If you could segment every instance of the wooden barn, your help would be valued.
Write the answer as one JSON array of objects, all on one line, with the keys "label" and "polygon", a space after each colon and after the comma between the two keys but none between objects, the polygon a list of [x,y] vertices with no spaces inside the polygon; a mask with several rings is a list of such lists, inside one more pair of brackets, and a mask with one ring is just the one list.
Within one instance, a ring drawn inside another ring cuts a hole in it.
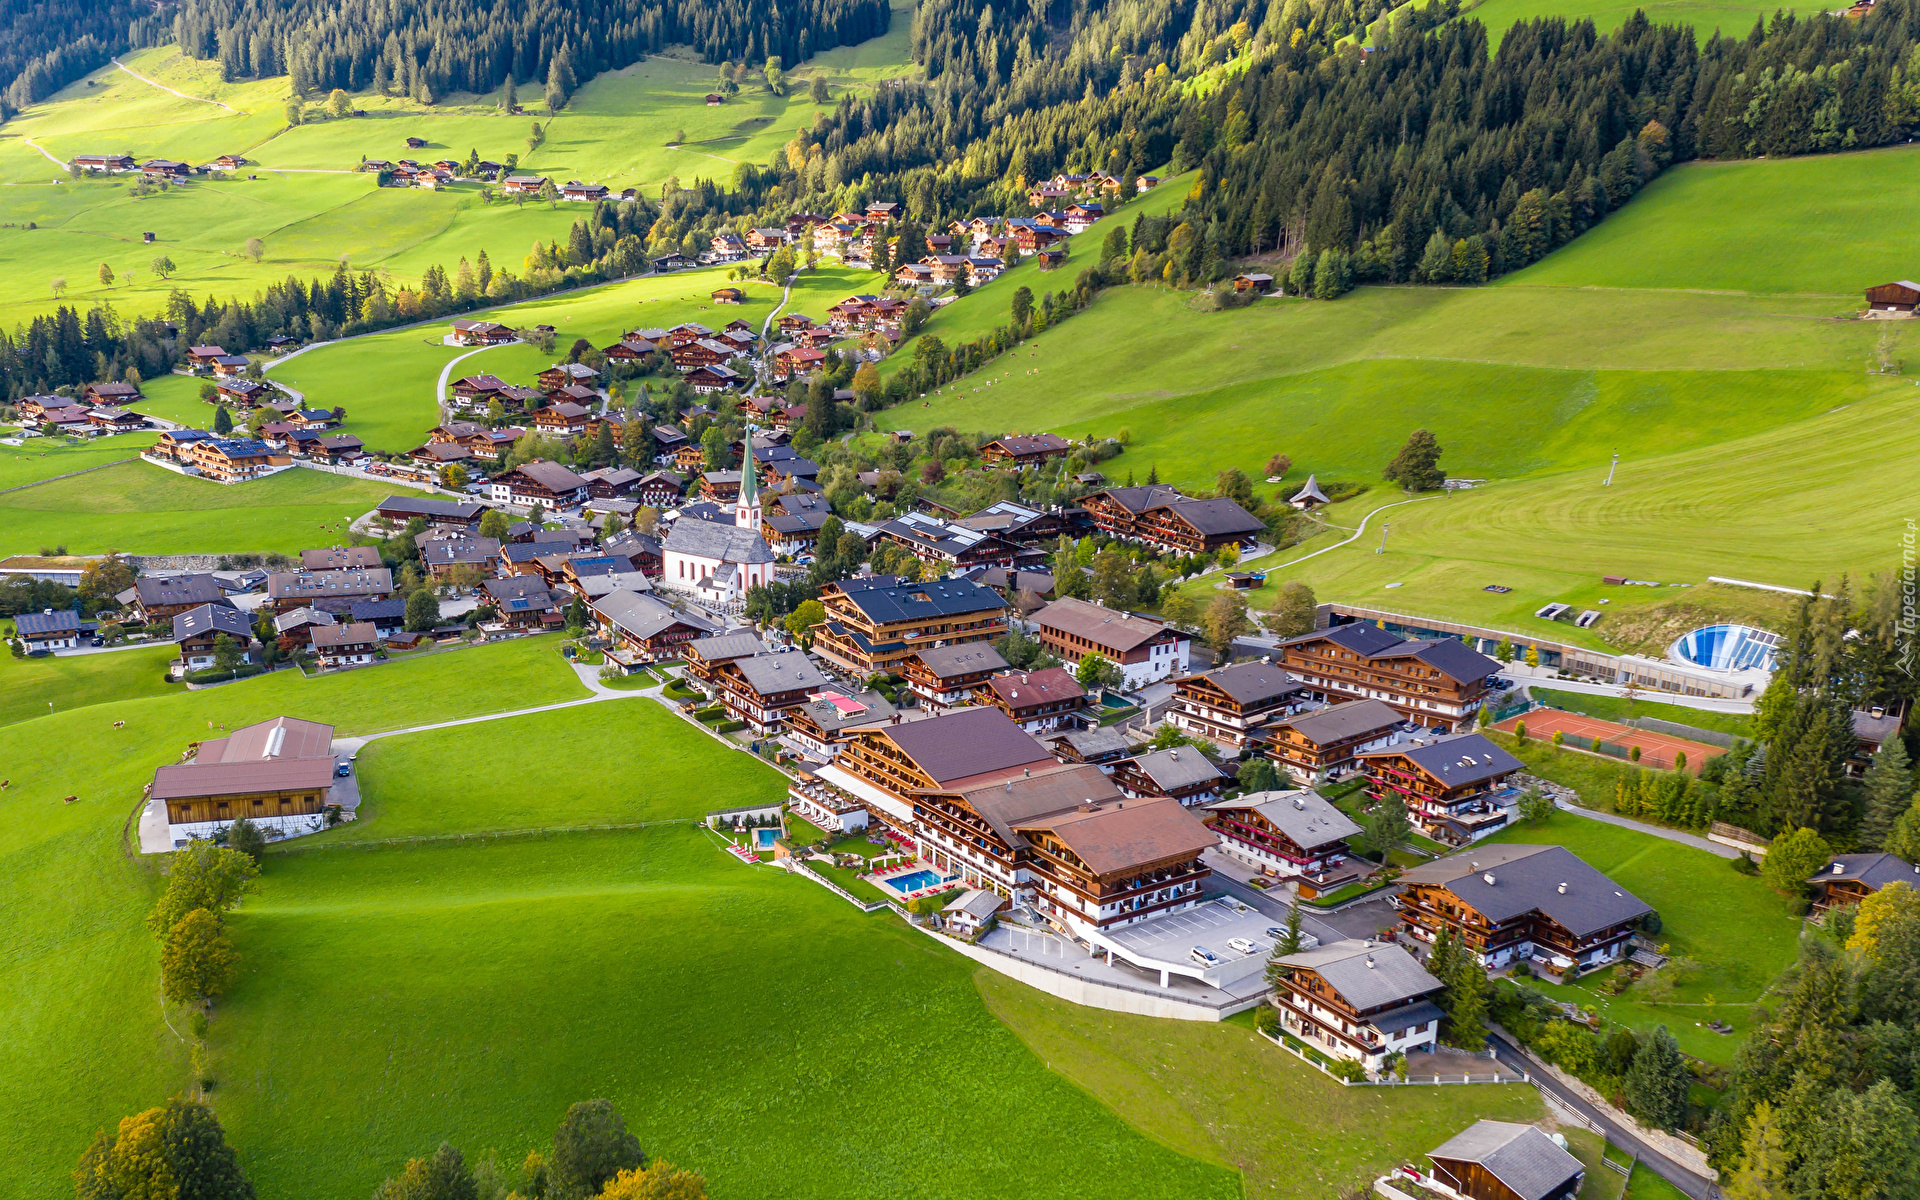
[{"label": "wooden barn", "polygon": [[1897,281],[1868,288],[1865,294],[1869,310],[1876,313],[1891,313],[1912,314],[1920,303],[1920,283],[1909,281]]}]

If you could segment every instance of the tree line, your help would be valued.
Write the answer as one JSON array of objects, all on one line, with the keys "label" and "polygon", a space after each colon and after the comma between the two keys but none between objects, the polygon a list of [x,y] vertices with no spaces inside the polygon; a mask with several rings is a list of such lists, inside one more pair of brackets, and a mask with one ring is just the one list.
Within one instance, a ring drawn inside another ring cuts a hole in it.
[{"label": "tree line", "polygon": [[710,62],[736,58],[798,62],[820,51],[869,39],[888,31],[891,13],[886,0],[806,0],[782,5],[765,0],[522,0],[442,0],[430,5],[393,5],[380,0],[184,0],[174,18],[173,31],[183,54],[218,61],[227,80],[289,74],[295,89],[398,90],[426,104],[449,92],[486,93],[514,82],[546,82],[548,97],[562,106],[576,84],[674,45],[689,45]]},{"label": "tree line", "polygon": [[[1529,264],[1599,222],[1673,162],[1891,145],[1920,129],[1920,4],[1885,0],[1863,19],[1781,14],[1741,36],[1697,40],[1690,26],[1655,26],[1639,13],[1608,35],[1586,20],[1538,19],[1513,25],[1495,50],[1484,25],[1459,15],[1456,0],[1382,16],[1368,3],[1292,0],[1253,12],[1231,2],[1196,6],[1169,0],[1110,10],[1084,2],[997,13],[975,0],[941,0],[920,9],[913,44],[929,80],[844,99],[770,158],[737,174],[735,187],[763,210],[855,208],[863,198],[894,198],[916,222],[1028,211],[1026,189],[1058,172],[1102,170],[1132,178],[1161,164],[1200,171],[1185,217],[1200,260],[1221,267],[1237,258],[1273,253],[1296,262],[1292,290],[1330,296],[1364,281],[1476,283]],[[1371,19],[1372,53],[1339,39]]]},{"label": "tree line", "polygon": [[167,25],[151,5],[128,0],[41,0],[0,6],[0,120],[8,119],[17,111],[48,96],[106,64],[112,55],[134,47],[157,45],[166,37]]}]

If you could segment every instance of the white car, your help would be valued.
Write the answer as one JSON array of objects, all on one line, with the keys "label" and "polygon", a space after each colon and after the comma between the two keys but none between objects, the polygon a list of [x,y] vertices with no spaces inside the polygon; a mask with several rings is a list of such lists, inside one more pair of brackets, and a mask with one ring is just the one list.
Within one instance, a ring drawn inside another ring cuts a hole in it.
[{"label": "white car", "polygon": [[1195,946],[1190,949],[1189,956],[1192,961],[1201,966],[1210,966],[1217,965],[1219,960],[1216,956],[1203,946]]},{"label": "white car", "polygon": [[1250,955],[1256,952],[1256,945],[1248,939],[1237,937],[1229,939],[1226,944],[1229,949],[1241,955]]}]

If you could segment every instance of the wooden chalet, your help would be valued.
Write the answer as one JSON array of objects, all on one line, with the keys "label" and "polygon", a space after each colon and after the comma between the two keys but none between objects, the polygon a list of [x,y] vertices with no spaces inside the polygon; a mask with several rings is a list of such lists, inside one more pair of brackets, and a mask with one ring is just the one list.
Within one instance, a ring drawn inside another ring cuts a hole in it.
[{"label": "wooden chalet", "polygon": [[1071,597],[1061,597],[1034,613],[1030,618],[1043,645],[1063,659],[1078,663],[1087,653],[1097,653],[1119,666],[1128,689],[1188,673],[1192,638],[1177,628],[1122,610],[1110,609]]},{"label": "wooden chalet", "polygon": [[1208,870],[1199,856],[1215,839],[1196,818],[1171,799],[1126,799],[1096,766],[1058,764],[1036,740],[991,707],[972,707],[928,720],[857,728],[836,761],[820,770],[816,778],[862,803],[871,815],[914,843],[921,857],[970,886],[1033,904],[1043,915],[1078,933],[1101,930],[1196,904]]},{"label": "wooden chalet", "polygon": [[921,648],[905,659],[901,668],[909,689],[921,699],[923,708],[933,712],[972,704],[988,686],[989,678],[1011,666],[990,643],[976,641]]},{"label": "wooden chalet", "polygon": [[896,719],[897,709],[879,691],[846,684],[832,684],[808,695],[804,702],[787,710],[785,720],[785,736],[821,761],[833,761],[851,740],[856,729],[890,723]]},{"label": "wooden chalet", "polygon": [[1856,904],[1885,887],[1898,883],[1920,891],[1920,867],[1906,862],[1889,852],[1838,855],[1808,880],[1815,913],[1823,913],[1833,908]]},{"label": "wooden chalet", "polygon": [[1369,779],[1369,793],[1376,799],[1399,798],[1423,834],[1451,845],[1462,845],[1486,836],[1508,825],[1514,814],[1518,796],[1507,780],[1524,769],[1524,763],[1476,732],[1428,741],[1410,741],[1359,752],[1354,757]]},{"label": "wooden chalet", "polygon": [[211,574],[193,574],[172,577],[144,576],[137,578],[132,587],[116,595],[116,602],[146,625],[169,619],[205,604],[227,604],[225,593]]},{"label": "wooden chalet", "polygon": [[717,634],[720,628],[697,614],[680,612],[653,595],[621,589],[591,601],[590,611],[605,636],[619,647],[646,660],[675,656],[685,644]]},{"label": "wooden chalet", "polygon": [[1263,791],[1207,803],[1204,819],[1218,836],[1222,851],[1264,872],[1283,877],[1301,877],[1301,884],[1312,892],[1330,890],[1362,876],[1365,872],[1350,859],[1346,840],[1362,832],[1359,826],[1338,808],[1314,791]]},{"label": "wooden chalet", "polygon": [[391,571],[383,567],[323,571],[292,571],[270,573],[267,580],[268,601],[274,612],[284,612],[303,607],[337,608],[343,610],[354,600],[386,600],[394,591]]},{"label": "wooden chalet", "polygon": [[1220,797],[1228,778],[1203,752],[1190,746],[1155,751],[1115,763],[1112,774],[1122,791],[1131,796],[1169,796],[1188,806],[1204,805]]},{"label": "wooden chalet", "polygon": [[1006,672],[992,676],[979,694],[979,702],[998,708],[1029,733],[1043,733],[1078,725],[1089,704],[1088,694],[1069,671],[1061,666],[1036,671]]},{"label": "wooden chalet", "polygon": [[1442,1011],[1436,1001],[1445,986],[1401,946],[1364,939],[1345,939],[1274,959],[1278,978],[1270,998],[1284,1030],[1332,1057],[1360,1063],[1372,1078],[1383,1071],[1392,1055],[1433,1050],[1437,1045]]},{"label": "wooden chalet", "polygon": [[732,719],[743,721],[756,735],[764,736],[782,729],[788,712],[806,701],[809,696],[829,684],[805,652],[794,648],[773,653],[735,658],[717,667],[712,679]]},{"label": "wooden chalet", "polygon": [[536,378],[537,385],[545,392],[563,388],[570,384],[577,384],[589,387],[602,376],[600,372],[582,362],[561,362],[541,371]]},{"label": "wooden chalet", "polygon": [[1230,546],[1252,546],[1266,532],[1264,523],[1228,498],[1194,499],[1161,484],[1133,487],[1111,488],[1085,497],[1080,501],[1095,528],[1118,540],[1145,544],[1163,552],[1206,555]]},{"label": "wooden chalet", "polygon": [[1055,459],[1067,457],[1072,451],[1072,444],[1065,439],[1050,432],[1036,435],[1009,435],[998,438],[981,447],[979,453],[983,464],[989,467],[1008,466],[1023,470],[1039,466]]},{"label": "wooden chalet", "polygon": [[1379,749],[1406,723],[1402,713],[1379,699],[1335,704],[1306,713],[1278,718],[1252,735],[1249,743],[1294,779],[1305,784],[1323,776],[1331,777],[1357,768],[1357,753]]},{"label": "wooden chalet", "polygon": [[1176,727],[1234,748],[1246,747],[1255,732],[1288,713],[1304,696],[1304,688],[1279,666],[1265,659],[1237,664],[1175,679],[1175,703],[1168,716]]},{"label": "wooden chalet", "polygon": [[591,410],[575,402],[563,401],[540,409],[534,415],[535,428],[545,435],[566,438],[580,435],[585,432],[593,416]]},{"label": "wooden chalet", "polygon": [[311,632],[310,647],[321,668],[336,668],[369,664],[375,661],[381,646],[382,636],[372,622],[337,622],[332,625],[316,627]]},{"label": "wooden chalet", "polygon": [[714,696],[718,692],[717,673],[722,667],[735,660],[768,653],[768,649],[753,632],[743,630],[697,639],[685,645],[686,666],[685,673],[687,681]]},{"label": "wooden chalet", "polygon": [[1584,1180],[1584,1164],[1560,1144],[1533,1125],[1482,1120],[1427,1154],[1434,1171],[1426,1181],[1464,1200],[1571,1200],[1580,1193]]},{"label": "wooden chalet", "polygon": [[828,583],[820,597],[828,618],[816,631],[813,652],[836,668],[864,678],[880,671],[896,672],[919,650],[937,646],[990,641],[1006,634],[1007,602],[990,590],[970,581],[949,579],[920,583],[902,583],[892,575]]},{"label": "wooden chalet", "polygon": [[1582,972],[1623,959],[1636,927],[1653,909],[1563,847],[1487,843],[1410,869],[1400,877],[1401,892],[1395,899],[1403,925],[1412,936],[1431,942],[1443,929],[1451,930],[1480,964],[1494,971],[1526,958],[1555,979],[1577,966]]},{"label": "wooden chalet", "polygon": [[1865,293],[1868,309],[1873,312],[1911,315],[1920,304],[1920,283],[1909,281],[1899,281],[1867,288]]},{"label": "wooden chalet", "polygon": [[188,838],[210,837],[241,817],[284,833],[317,827],[335,775],[331,726],[284,716],[232,731],[228,736],[199,743],[190,761],[157,768],[149,791],[152,798],[164,804],[175,845]]},{"label": "wooden chalet", "polygon": [[516,336],[512,328],[497,322],[483,320],[457,319],[452,322],[452,336],[459,345],[476,346],[492,345],[513,341]]},{"label": "wooden chalet", "polygon": [[1233,286],[1236,292],[1249,292],[1257,294],[1265,294],[1273,290],[1274,280],[1272,275],[1265,273],[1244,273],[1233,278]]},{"label": "wooden chalet", "polygon": [[123,407],[144,397],[137,385],[121,382],[99,382],[86,385],[82,397],[88,404],[112,407]]},{"label": "wooden chalet", "polygon": [[1279,643],[1280,663],[1319,700],[1379,699],[1391,705],[1414,722],[1446,731],[1470,727],[1488,692],[1488,679],[1499,671],[1499,663],[1456,639],[1408,640],[1369,623],[1350,623],[1287,639]]}]

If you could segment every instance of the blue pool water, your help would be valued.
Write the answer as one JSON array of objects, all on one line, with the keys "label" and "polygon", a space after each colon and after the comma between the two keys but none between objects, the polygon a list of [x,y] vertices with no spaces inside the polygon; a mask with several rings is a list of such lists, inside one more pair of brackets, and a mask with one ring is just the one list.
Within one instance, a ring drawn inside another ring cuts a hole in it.
[{"label": "blue pool water", "polygon": [[759,848],[772,848],[777,840],[778,832],[773,828],[762,828],[757,831],[757,839]]},{"label": "blue pool water", "polygon": [[941,877],[938,873],[930,870],[921,870],[912,873],[887,879],[886,883],[903,894],[929,886],[940,881]]}]

